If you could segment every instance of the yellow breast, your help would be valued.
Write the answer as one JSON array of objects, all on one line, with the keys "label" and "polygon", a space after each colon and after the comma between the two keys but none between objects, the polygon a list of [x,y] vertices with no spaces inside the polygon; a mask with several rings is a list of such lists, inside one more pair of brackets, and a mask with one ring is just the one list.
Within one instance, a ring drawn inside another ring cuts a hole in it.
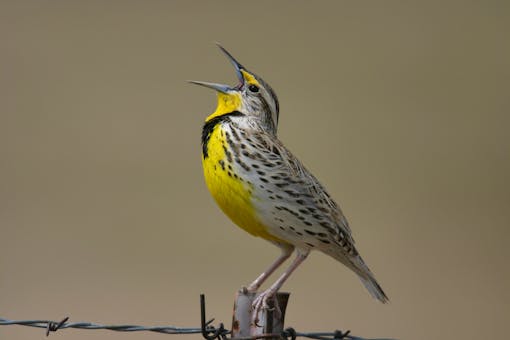
[{"label": "yellow breast", "polygon": [[205,179],[208,189],[217,203],[226,215],[235,223],[240,227],[251,234],[257,236],[270,240],[281,241],[268,233],[266,228],[258,219],[252,203],[253,184],[250,184],[237,173],[235,165],[227,159],[226,151],[228,147],[221,124],[217,124],[209,134],[205,147],[207,151],[202,158]]}]

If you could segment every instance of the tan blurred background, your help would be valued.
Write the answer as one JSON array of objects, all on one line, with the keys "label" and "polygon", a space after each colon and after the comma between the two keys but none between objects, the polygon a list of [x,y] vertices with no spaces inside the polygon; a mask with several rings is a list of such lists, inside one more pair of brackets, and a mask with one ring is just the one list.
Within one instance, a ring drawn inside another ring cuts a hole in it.
[{"label": "tan blurred background", "polygon": [[[238,229],[216,207],[203,182],[200,159],[200,134],[203,120],[216,106],[213,92],[186,84],[187,79],[235,83],[234,69],[212,43],[218,40],[249,68],[263,77],[277,90],[281,104],[280,137],[322,181],[347,213],[359,248],[391,299],[390,305],[382,305],[371,298],[353,274],[330,258],[315,252],[284,287],[292,293],[286,324],[302,331],[349,329],[357,336],[408,339],[449,338],[453,339],[506,338],[510,311],[509,229],[510,221],[510,83],[509,8],[505,2],[358,2],[200,2],[140,1],[136,2],[2,1],[0,9],[0,317],[15,319],[58,319],[69,315],[73,321],[195,327],[199,325],[198,294],[205,292],[209,316],[230,325],[233,293],[263,270],[279,252],[273,246]],[[51,336],[62,339],[161,339],[166,336],[147,333],[121,334],[104,331],[65,330]],[[24,327],[0,327],[1,339],[42,339],[45,331]]]}]

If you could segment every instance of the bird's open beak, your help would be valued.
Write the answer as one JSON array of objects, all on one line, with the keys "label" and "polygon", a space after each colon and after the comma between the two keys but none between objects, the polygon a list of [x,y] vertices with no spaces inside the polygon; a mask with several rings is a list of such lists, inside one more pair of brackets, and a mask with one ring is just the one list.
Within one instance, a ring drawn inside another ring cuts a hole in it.
[{"label": "bird's open beak", "polygon": [[241,72],[242,69],[245,69],[229,52],[218,43],[216,43],[222,52],[226,55],[229,60],[233,65],[236,71],[236,74],[240,82],[240,86],[244,85],[244,78]]},{"label": "bird's open beak", "polygon": [[227,57],[234,67],[236,71],[236,74],[240,83],[240,84],[234,87],[228,85],[199,81],[189,81],[190,83],[202,86],[213,89],[219,92],[227,94],[230,91],[235,90],[241,88],[244,84],[244,78],[241,71],[244,67],[225,49],[217,43],[217,45],[220,49]]},{"label": "bird's open beak", "polygon": [[234,89],[230,86],[222,84],[214,83],[199,81],[189,81],[190,83],[202,86],[213,89],[219,92],[226,94],[230,91]]}]

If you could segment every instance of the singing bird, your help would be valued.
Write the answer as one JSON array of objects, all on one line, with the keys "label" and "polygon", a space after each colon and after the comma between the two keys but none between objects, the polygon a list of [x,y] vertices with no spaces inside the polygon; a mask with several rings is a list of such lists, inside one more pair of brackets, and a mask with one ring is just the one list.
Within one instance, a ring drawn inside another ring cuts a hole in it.
[{"label": "singing bird", "polygon": [[281,255],[246,288],[250,292],[256,292],[269,276],[296,251],[296,258],[277,280],[254,300],[253,307],[257,312],[268,307],[268,303],[292,273],[307,257],[311,250],[318,250],[334,258],[355,272],[373,297],[384,303],[389,300],[356,249],[349,225],[340,208],[320,183],[284,145],[277,137],[279,113],[279,102],[273,89],[261,78],[241,65],[228,51],[218,45],[234,66],[239,82],[236,86],[198,81],[190,82],[216,90],[218,100],[216,110],[206,118],[202,133],[202,159],[205,181],[210,192],[221,209],[234,223],[252,235],[266,239],[281,249]]}]

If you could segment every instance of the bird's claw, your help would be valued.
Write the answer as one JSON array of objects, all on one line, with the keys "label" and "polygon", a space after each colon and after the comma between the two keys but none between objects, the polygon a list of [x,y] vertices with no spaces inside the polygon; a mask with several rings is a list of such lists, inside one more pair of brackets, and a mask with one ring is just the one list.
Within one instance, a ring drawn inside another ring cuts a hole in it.
[{"label": "bird's claw", "polygon": [[258,324],[259,320],[259,313],[265,311],[263,310],[270,311],[276,313],[278,319],[281,315],[281,311],[278,302],[276,298],[276,292],[269,290],[263,292],[258,296],[255,299],[252,304],[252,323],[258,327],[262,327]]}]

